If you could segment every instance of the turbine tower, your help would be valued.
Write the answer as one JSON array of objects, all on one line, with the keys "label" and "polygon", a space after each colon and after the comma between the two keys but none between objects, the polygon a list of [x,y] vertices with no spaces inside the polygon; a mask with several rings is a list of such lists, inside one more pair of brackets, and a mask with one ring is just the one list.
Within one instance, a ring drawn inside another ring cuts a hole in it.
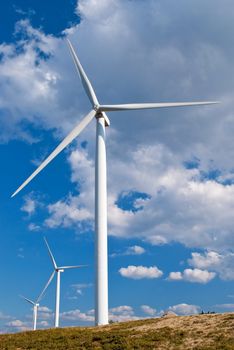
[{"label": "turbine tower", "polygon": [[29,303],[33,305],[33,330],[36,330],[37,326],[37,317],[38,313],[39,303],[44,295],[45,292],[49,285],[51,281],[51,277],[50,277],[44,288],[39,296],[36,300],[37,301],[33,301],[23,296],[19,296]]},{"label": "turbine tower", "polygon": [[59,327],[59,320],[60,300],[60,274],[66,269],[73,269],[78,268],[85,267],[88,265],[69,266],[64,266],[58,267],[55,260],[50,248],[46,239],[44,238],[48,251],[50,257],[54,268],[54,270],[52,273],[48,282],[48,286],[49,285],[53,278],[56,272],[57,274],[56,293],[55,312],[55,322],[54,324],[56,328]]},{"label": "turbine tower", "polygon": [[107,259],[108,255],[107,250],[107,194],[106,171],[106,155],[105,132],[105,127],[111,125],[105,112],[132,110],[151,109],[174,107],[180,107],[204,105],[214,104],[219,102],[183,102],[161,103],[142,103],[110,105],[100,105],[93,88],[78,58],[70,41],[68,39],[68,45],[77,70],[79,74],[83,86],[92,106],[91,110],[81,121],[42,163],[13,194],[12,198],[21,190],[44,168],[67,146],[72,142],[93,119],[96,118],[96,150],[95,173],[95,235],[96,276],[95,321],[96,325],[103,325],[108,324],[108,264]]}]

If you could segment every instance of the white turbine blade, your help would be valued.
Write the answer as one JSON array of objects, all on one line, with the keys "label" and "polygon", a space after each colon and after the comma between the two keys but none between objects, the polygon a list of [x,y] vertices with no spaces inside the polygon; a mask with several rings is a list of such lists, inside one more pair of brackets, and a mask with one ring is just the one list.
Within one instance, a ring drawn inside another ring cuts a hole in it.
[{"label": "white turbine blade", "polygon": [[105,112],[102,112],[102,114],[105,120],[105,124],[106,128],[108,126],[110,126],[110,121]]},{"label": "white turbine blade", "polygon": [[37,174],[41,172],[41,170],[45,168],[58,154],[76,138],[82,131],[91,121],[94,117],[97,111],[91,110],[88,115],[86,115],[78,125],[73,129],[55,149],[42,163],[24,183],[15,191],[11,197],[13,197],[27,185]]},{"label": "white turbine blade", "polygon": [[53,271],[43,290],[42,291],[37,300],[37,303],[40,302],[40,301],[42,298],[44,294],[51,282],[55,274],[55,271]]},{"label": "white turbine blade", "polygon": [[29,299],[21,295],[20,296],[20,297],[27,301],[29,303],[33,305],[37,304],[36,303]]},{"label": "white turbine blade", "polygon": [[196,106],[203,105],[207,105],[216,104],[220,102],[214,101],[205,101],[203,102],[183,102],[163,103],[156,103],[128,104],[108,105],[101,105],[99,108],[100,111],[118,111],[131,110],[152,109],[160,108],[177,107]]},{"label": "white turbine blade", "polygon": [[50,257],[55,270],[57,269],[57,265],[54,258],[49,246],[49,245],[45,237],[44,236],[44,240],[46,244]]},{"label": "white turbine blade", "polygon": [[78,72],[81,79],[82,84],[90,101],[92,105],[92,106],[99,105],[99,103],[96,96],[93,88],[82,66],[69,39],[67,39],[67,40],[71,55],[73,59]]},{"label": "white turbine blade", "polygon": [[89,265],[79,265],[75,266],[62,266],[57,269],[72,269],[84,267],[87,267]]}]

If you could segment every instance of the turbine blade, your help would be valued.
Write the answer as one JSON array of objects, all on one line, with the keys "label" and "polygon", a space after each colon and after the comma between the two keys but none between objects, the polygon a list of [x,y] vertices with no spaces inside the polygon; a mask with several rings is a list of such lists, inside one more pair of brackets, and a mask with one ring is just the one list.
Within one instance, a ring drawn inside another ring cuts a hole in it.
[{"label": "turbine blade", "polygon": [[57,265],[54,258],[49,246],[49,245],[45,237],[44,236],[44,240],[46,244],[50,257],[55,270],[57,269]]},{"label": "turbine blade", "polygon": [[214,101],[205,101],[203,102],[183,102],[163,103],[156,103],[128,104],[108,105],[101,105],[99,108],[100,111],[118,111],[131,110],[152,109],[160,108],[177,107],[195,106],[204,105],[216,104],[220,102]]},{"label": "turbine blade", "polygon": [[110,126],[110,121],[108,117],[105,112],[102,112],[102,114],[104,117],[105,121],[105,125],[106,127]]},{"label": "turbine blade", "polygon": [[83,86],[90,101],[92,105],[92,106],[99,105],[99,103],[96,96],[93,88],[82,66],[69,39],[67,39],[67,40],[71,55],[73,59],[78,72]]},{"label": "turbine blade", "polygon": [[82,131],[91,121],[94,117],[96,113],[94,110],[91,110],[88,115],[86,115],[78,125],[67,135],[64,139],[55,149],[42,163],[32,174],[32,175],[28,177],[26,181],[15,191],[11,197],[13,197],[27,185],[37,174],[41,172],[41,170],[45,168],[59,153],[77,137]]},{"label": "turbine blade", "polygon": [[53,271],[43,290],[42,291],[37,300],[37,303],[40,302],[40,301],[44,295],[44,293],[45,293],[53,278],[55,274],[55,271]]},{"label": "turbine blade", "polygon": [[37,304],[36,303],[29,299],[21,295],[19,296],[29,303],[33,305]]},{"label": "turbine blade", "polygon": [[75,266],[63,266],[57,268],[59,269],[72,269],[84,267],[87,267],[89,265],[79,265]]}]

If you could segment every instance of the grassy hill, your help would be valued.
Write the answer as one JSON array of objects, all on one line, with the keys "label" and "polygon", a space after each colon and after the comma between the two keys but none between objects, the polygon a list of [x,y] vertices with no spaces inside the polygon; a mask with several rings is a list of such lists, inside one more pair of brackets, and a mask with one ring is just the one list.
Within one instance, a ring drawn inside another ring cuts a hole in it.
[{"label": "grassy hill", "polygon": [[234,313],[227,313],[225,314],[217,314],[189,316],[171,316],[163,318],[151,319],[119,323],[116,323],[108,326],[96,327],[50,329],[32,332],[24,332],[16,334],[12,334],[0,335],[0,350],[10,350],[40,349],[47,350],[54,349],[58,350],[83,349],[122,349],[126,350],[135,349],[147,349],[168,350],[172,349],[191,350],[208,350],[212,349],[227,350],[234,350]]}]

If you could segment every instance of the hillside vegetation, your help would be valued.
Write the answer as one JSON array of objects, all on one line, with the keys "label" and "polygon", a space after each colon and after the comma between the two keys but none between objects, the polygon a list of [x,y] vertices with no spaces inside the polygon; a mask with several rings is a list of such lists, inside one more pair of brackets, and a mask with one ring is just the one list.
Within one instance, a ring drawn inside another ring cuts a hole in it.
[{"label": "hillside vegetation", "polygon": [[234,350],[234,313],[229,313],[225,314],[217,314],[189,316],[173,316],[162,318],[150,319],[112,324],[108,326],[96,327],[88,327],[66,328],[24,332],[16,334],[10,334],[0,335],[0,350],[22,350],[31,349],[35,350],[40,349],[47,350],[54,349],[58,350],[83,349],[122,349],[126,350],[135,349],[147,349],[168,350],[173,349],[190,350],[194,349],[199,350],[208,350],[212,349],[227,350]]}]

